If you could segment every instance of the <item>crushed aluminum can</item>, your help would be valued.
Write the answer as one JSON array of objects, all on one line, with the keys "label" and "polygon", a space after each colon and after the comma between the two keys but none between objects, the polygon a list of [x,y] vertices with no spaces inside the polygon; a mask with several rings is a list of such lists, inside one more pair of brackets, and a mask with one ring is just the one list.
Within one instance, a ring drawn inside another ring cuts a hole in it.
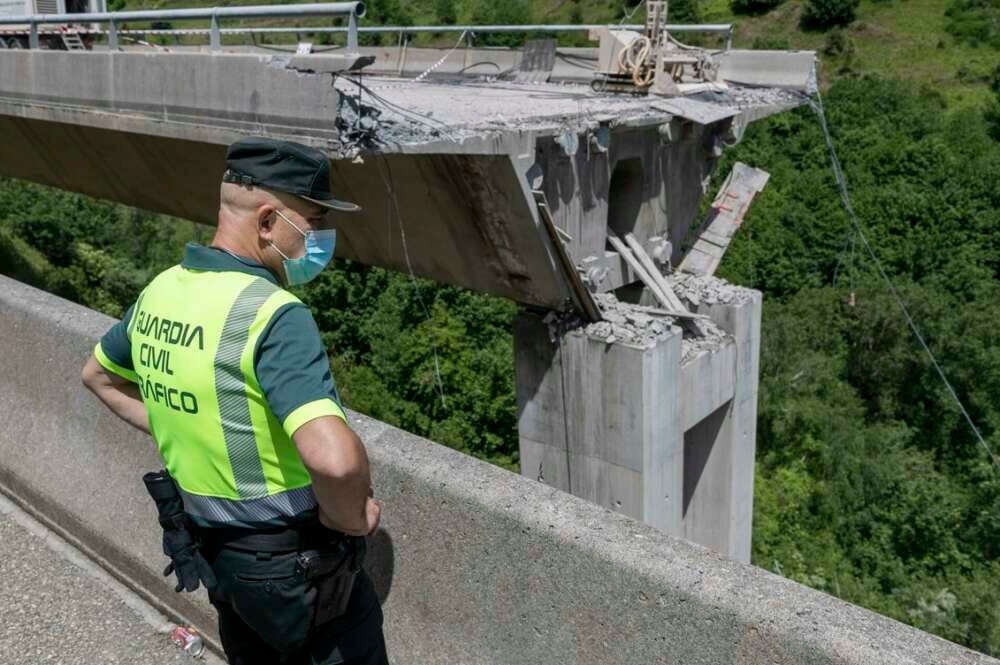
[{"label": "crushed aluminum can", "polygon": [[199,658],[203,655],[205,648],[204,642],[201,636],[196,629],[184,626],[178,626],[170,633],[170,638],[172,642],[186,653],[193,658]]}]

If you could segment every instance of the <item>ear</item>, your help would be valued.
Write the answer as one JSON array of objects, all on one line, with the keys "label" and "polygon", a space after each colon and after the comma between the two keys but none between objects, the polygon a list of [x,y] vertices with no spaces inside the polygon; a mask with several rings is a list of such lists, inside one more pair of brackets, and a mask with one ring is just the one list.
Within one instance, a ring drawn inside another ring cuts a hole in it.
[{"label": "ear", "polygon": [[264,204],[259,206],[256,213],[257,227],[259,235],[263,238],[269,240],[273,231],[274,225],[277,217],[276,212],[276,208],[270,204]]}]

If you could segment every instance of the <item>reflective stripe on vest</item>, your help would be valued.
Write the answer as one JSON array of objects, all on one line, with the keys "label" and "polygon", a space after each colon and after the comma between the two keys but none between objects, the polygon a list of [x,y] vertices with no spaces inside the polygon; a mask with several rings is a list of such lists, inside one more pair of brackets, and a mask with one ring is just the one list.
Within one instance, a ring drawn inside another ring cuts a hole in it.
[{"label": "reflective stripe on vest", "polygon": [[266,526],[292,523],[314,514],[316,504],[308,474],[295,447],[268,406],[254,372],[254,352],[260,336],[279,307],[299,302],[296,297],[265,279],[244,273],[197,271],[176,266],[160,274],[147,286],[136,306],[130,326],[133,362],[153,434],[166,466],[182,491],[186,511],[198,522],[207,526]]},{"label": "reflective stripe on vest", "polygon": [[221,523],[230,524],[239,523],[248,524],[273,523],[278,515],[297,515],[314,509],[317,504],[311,485],[277,494],[255,499],[232,500],[216,497],[210,497],[193,494],[180,490],[186,512],[194,518],[200,518],[201,522],[210,524]]}]

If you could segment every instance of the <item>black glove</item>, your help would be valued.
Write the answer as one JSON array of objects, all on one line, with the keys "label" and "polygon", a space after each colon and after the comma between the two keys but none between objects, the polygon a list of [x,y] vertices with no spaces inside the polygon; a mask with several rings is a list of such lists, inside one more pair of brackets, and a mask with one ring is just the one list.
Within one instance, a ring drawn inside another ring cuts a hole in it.
[{"label": "black glove", "polygon": [[175,530],[165,530],[163,536],[163,549],[165,554],[171,558],[171,562],[167,565],[163,574],[165,578],[175,571],[178,581],[174,592],[186,591],[193,592],[199,588],[199,581],[203,582],[207,590],[214,590],[217,580],[210,566],[198,550],[198,544],[187,529],[177,529]]},{"label": "black glove", "polygon": [[145,473],[143,481],[157,506],[159,523],[163,529],[163,552],[172,559],[164,571],[164,576],[169,576],[171,572],[176,572],[178,581],[175,591],[185,590],[190,592],[199,589],[199,581],[203,582],[208,590],[214,590],[217,583],[215,576],[207,562],[198,550],[199,544],[189,530],[190,521],[183,509],[183,501],[172,478],[165,469],[158,472]]}]

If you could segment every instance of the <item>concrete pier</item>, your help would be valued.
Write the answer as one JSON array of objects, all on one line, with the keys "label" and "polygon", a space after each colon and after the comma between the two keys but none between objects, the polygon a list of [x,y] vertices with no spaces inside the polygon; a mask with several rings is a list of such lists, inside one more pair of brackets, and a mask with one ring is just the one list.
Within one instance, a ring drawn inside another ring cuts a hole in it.
[{"label": "concrete pier", "polygon": [[683,438],[679,426],[681,331],[674,327],[648,348],[619,343],[608,344],[577,329],[551,341],[547,324],[536,314],[523,313],[515,323],[515,339],[520,448],[522,474],[650,524],[672,535],[681,533],[681,488],[683,484]]},{"label": "concrete pier", "polygon": [[707,315],[726,335],[709,345],[674,325],[645,346],[590,334],[585,326],[563,333],[532,312],[521,313],[515,325],[518,421],[522,474],[747,563],[750,559],[753,493],[756,406],[761,300],[759,292],[735,288],[739,303],[704,305],[698,312]]},{"label": "concrete pier", "polygon": [[697,312],[709,315],[716,324],[732,336],[734,343],[728,350],[735,357],[725,366],[732,368],[731,397],[719,406],[720,391],[706,391],[704,380],[716,373],[703,371],[691,375],[685,403],[711,404],[714,409],[699,422],[689,425],[684,434],[684,537],[741,561],[750,562],[753,506],[753,493],[760,341],[761,293],[752,291],[752,299],[737,305],[705,305],[698,308]]}]

